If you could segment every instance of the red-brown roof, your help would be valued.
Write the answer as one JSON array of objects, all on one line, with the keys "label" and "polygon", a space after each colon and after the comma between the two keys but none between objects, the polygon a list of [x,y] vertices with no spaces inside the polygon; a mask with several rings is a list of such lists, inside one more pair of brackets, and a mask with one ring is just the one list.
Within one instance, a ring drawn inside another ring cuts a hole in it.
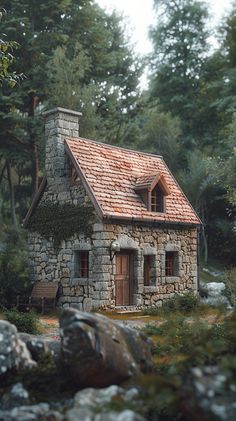
[{"label": "red-brown roof", "polygon": [[[201,222],[164,162],[163,158],[159,156],[121,148],[80,138],[76,139],[66,139],[67,150],[75,163],[79,172],[90,191],[103,217],[126,218],[148,221],[172,222],[192,224],[200,224]],[[166,213],[157,213],[148,211],[137,190],[135,190],[138,182],[146,182],[151,183],[158,174],[162,175],[169,189],[170,193],[166,198]]]},{"label": "red-brown roof", "polygon": [[135,185],[135,189],[137,190],[141,190],[145,188],[150,189],[155,181],[156,180],[160,177],[160,173],[156,174],[144,175],[137,177]]}]

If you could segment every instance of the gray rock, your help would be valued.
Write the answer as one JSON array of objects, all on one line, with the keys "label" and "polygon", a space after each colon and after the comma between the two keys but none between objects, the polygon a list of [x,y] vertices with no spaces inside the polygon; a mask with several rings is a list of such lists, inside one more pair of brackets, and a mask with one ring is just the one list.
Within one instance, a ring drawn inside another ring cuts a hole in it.
[{"label": "gray rock", "polygon": [[65,418],[66,421],[145,421],[145,418],[131,410],[126,410],[122,411],[119,413],[114,411],[108,412],[103,412],[96,414],[87,408],[74,408],[68,411],[67,412]]},{"label": "gray rock", "polygon": [[6,321],[1,320],[0,323],[0,376],[4,374],[13,369],[26,368],[31,368],[36,365],[36,362],[32,360],[32,358],[24,342],[20,340],[17,330],[15,326]]},{"label": "gray rock", "polygon": [[211,282],[206,284],[205,284],[204,288],[205,294],[201,301],[206,304],[213,306],[225,305],[228,308],[232,308],[228,300],[224,294],[225,289],[226,287],[224,282]]},{"label": "gray rock", "polygon": [[93,386],[102,387],[119,383],[143,372],[150,372],[152,368],[152,363],[150,347],[150,343],[142,333],[122,325],[99,314],[94,314],[82,312],[68,307],[62,314],[60,320],[60,328],[62,340],[61,357],[60,363],[64,370],[77,385],[85,387]]},{"label": "gray rock", "polygon": [[33,405],[28,405],[17,407],[9,411],[0,411],[0,420],[3,421],[40,421],[43,419],[45,419],[45,415],[49,412],[49,405],[46,403],[39,403],[41,404]]},{"label": "gray rock", "polygon": [[133,402],[138,396],[138,390],[135,388],[131,388],[127,390],[116,385],[113,385],[103,389],[87,388],[77,393],[74,398],[74,408],[70,409],[66,414],[66,421],[72,421],[76,420],[81,421],[120,421],[144,421],[143,417],[131,410],[125,409],[119,412],[113,410],[109,411],[109,404],[115,401],[123,402],[124,407],[132,398]]},{"label": "gray rock", "polygon": [[60,341],[49,338],[44,338],[46,337],[40,336],[32,335],[24,333],[20,333],[19,336],[21,340],[25,343],[32,356],[35,361],[39,361],[43,354],[48,353],[50,353],[55,361],[59,360],[61,344]]},{"label": "gray rock", "polygon": [[119,413],[115,412],[113,412],[97,414],[95,417],[94,421],[145,421],[145,418],[131,410],[125,410]]},{"label": "gray rock", "polygon": [[10,390],[3,395],[0,404],[1,409],[6,409],[15,408],[13,407],[29,404],[29,394],[28,392],[21,383],[16,383],[16,384],[12,386]]},{"label": "gray rock", "polygon": [[94,421],[95,416],[93,412],[87,408],[72,408],[66,412],[65,419],[67,421]]},{"label": "gray rock", "polygon": [[[119,401],[121,403],[125,406],[129,401],[135,402],[135,399],[138,399],[139,392],[137,388],[133,388],[125,389],[120,387],[116,385],[112,385],[108,387],[101,389],[88,388],[81,391],[77,392],[74,398],[74,404],[73,413],[75,414],[77,409],[87,411],[87,418],[89,415],[91,420],[100,421],[112,421],[117,419],[127,421],[143,420],[144,419],[134,412],[126,409],[119,413],[114,411],[109,411],[109,404],[115,401]],[[104,411],[104,407],[108,406],[107,407],[107,411]],[[127,416],[127,419],[124,417]]]},{"label": "gray rock", "polygon": [[114,398],[119,398],[119,400],[128,401],[135,398],[138,394],[138,390],[136,388],[132,388],[127,390],[116,385],[112,385],[108,387],[101,389],[88,388],[78,392],[74,398],[75,406],[82,407],[86,407],[94,409],[98,407],[98,406],[102,406],[111,403]]},{"label": "gray rock", "polygon": [[236,386],[229,374],[224,374],[218,366],[199,368],[193,368],[192,370],[194,391],[191,396],[195,396],[197,407],[202,409],[203,413],[208,413],[212,419],[218,419],[224,421],[234,421],[236,418],[236,409],[235,394]]}]

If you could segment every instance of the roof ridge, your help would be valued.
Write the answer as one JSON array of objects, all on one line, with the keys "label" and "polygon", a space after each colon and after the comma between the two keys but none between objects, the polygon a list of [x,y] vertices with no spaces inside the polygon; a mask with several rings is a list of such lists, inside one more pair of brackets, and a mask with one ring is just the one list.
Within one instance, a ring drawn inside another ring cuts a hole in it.
[{"label": "roof ridge", "polygon": [[163,156],[161,155],[153,154],[146,152],[136,150],[123,147],[109,144],[105,143],[101,141],[96,141],[92,139],[84,138],[80,136],[81,137],[65,137],[66,140],[76,140],[74,139],[80,140],[84,140],[88,142],[94,143],[96,144],[105,146],[112,149],[116,149],[131,152],[136,153],[140,155],[145,155],[154,157],[162,159],[164,162]]}]

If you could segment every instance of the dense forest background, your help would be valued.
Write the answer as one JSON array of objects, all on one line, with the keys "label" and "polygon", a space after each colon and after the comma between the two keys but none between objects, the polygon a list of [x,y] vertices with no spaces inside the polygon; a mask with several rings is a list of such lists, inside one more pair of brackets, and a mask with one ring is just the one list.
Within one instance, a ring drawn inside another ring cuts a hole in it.
[{"label": "dense forest background", "polygon": [[[215,258],[227,265],[236,264],[236,51],[236,1],[232,5],[232,9],[216,30],[218,45],[214,50],[210,45],[210,23],[207,4],[201,1],[189,0],[153,0],[156,23],[149,31],[153,46],[153,53],[145,58],[135,55],[126,36],[125,21],[117,12],[109,14],[99,7],[94,0],[1,0],[2,18],[0,22],[0,77],[0,229],[2,236],[9,226],[19,232],[21,224],[34,194],[37,190],[44,171],[44,144],[42,111],[57,106],[82,111],[81,136],[114,144],[159,154],[163,156],[202,220],[201,241],[202,259]],[[144,66],[148,66],[150,74],[149,86],[145,91],[140,88],[139,82]]]}]

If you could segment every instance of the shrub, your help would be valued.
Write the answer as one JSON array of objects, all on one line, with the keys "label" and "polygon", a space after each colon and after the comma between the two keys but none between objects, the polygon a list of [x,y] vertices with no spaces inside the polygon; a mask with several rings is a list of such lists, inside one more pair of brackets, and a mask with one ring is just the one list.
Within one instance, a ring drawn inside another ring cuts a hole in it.
[{"label": "shrub", "polygon": [[26,270],[26,243],[24,233],[23,231],[19,230],[8,229],[1,233],[0,240],[1,245],[0,256],[0,306],[9,307],[16,305],[16,296],[22,294],[27,294],[30,288],[31,288]]},{"label": "shrub", "polygon": [[32,334],[36,334],[40,333],[39,331],[39,327],[38,325],[39,321],[38,317],[36,313],[32,311],[23,313],[15,309],[10,309],[12,310],[5,310],[4,313],[5,318],[11,323],[15,325],[17,327],[18,331],[27,333]]},{"label": "shrub", "polygon": [[149,308],[144,310],[144,313],[150,315],[161,315],[176,312],[184,313],[184,314],[193,312],[197,310],[200,306],[200,303],[198,297],[190,293],[183,295],[177,295],[177,293],[174,297],[164,301],[162,307],[156,308]]},{"label": "shrub", "polygon": [[230,301],[231,305],[236,306],[236,267],[232,268],[226,272],[226,280],[225,278],[226,287],[225,294],[229,301]]}]

